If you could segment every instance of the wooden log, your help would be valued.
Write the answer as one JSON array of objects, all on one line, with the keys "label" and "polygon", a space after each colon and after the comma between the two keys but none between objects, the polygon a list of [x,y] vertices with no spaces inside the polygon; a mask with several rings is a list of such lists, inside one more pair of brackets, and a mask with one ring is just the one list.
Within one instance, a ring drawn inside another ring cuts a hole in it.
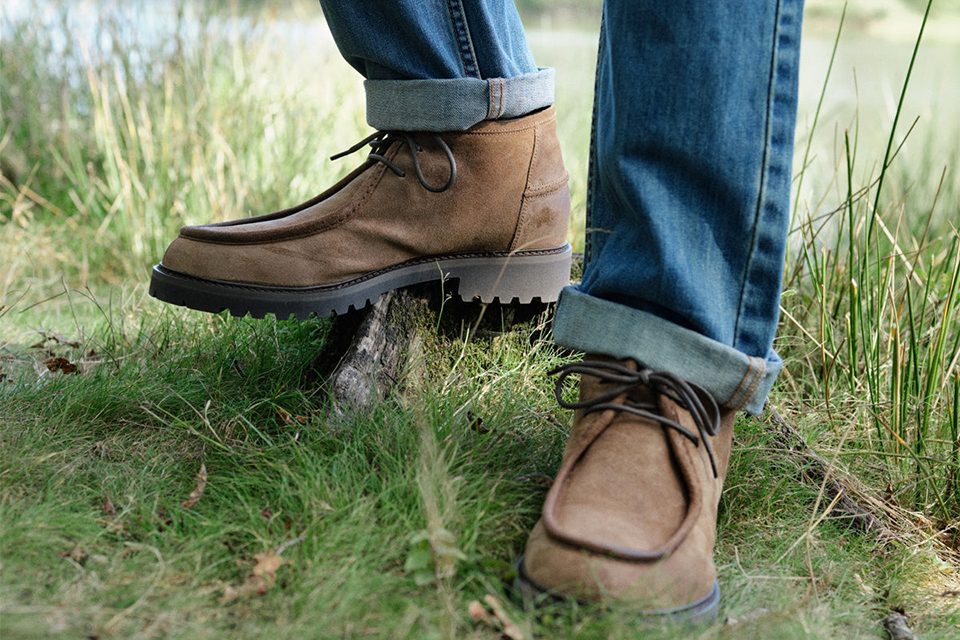
[{"label": "wooden log", "polygon": [[429,316],[426,299],[408,290],[400,290],[385,294],[375,303],[360,311],[337,317],[334,321],[325,347],[320,356],[320,363],[337,362],[328,376],[328,385],[332,396],[334,412],[339,414],[370,411],[374,405],[388,396],[400,378],[408,360],[410,345],[416,341],[416,335],[426,323]]},{"label": "wooden log", "polygon": [[775,428],[775,442],[779,448],[795,456],[799,459],[803,479],[813,485],[823,488],[825,500],[830,503],[837,499],[831,513],[847,518],[851,526],[862,532],[874,532],[886,537],[891,535],[890,528],[876,509],[871,509],[864,505],[862,500],[855,497],[859,492],[852,490],[848,483],[833,467],[808,445],[797,429],[774,408],[768,408],[769,423]]},{"label": "wooden log", "polygon": [[508,305],[465,302],[445,294],[440,287],[426,285],[386,293],[375,303],[361,310],[335,318],[324,348],[318,358],[318,368],[325,376],[332,396],[334,412],[339,415],[369,412],[377,403],[387,398],[411,368],[420,364],[414,356],[425,342],[439,334],[450,336],[467,336],[472,339],[489,339],[509,330],[516,324],[533,319],[552,306],[544,304]]}]

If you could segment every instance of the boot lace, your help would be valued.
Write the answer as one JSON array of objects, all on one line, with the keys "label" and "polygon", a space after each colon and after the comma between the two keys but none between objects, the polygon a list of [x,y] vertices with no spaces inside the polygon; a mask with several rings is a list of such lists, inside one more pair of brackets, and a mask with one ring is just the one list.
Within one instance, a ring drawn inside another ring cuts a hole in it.
[{"label": "boot lace", "polygon": [[386,153],[395,142],[406,146],[412,157],[415,175],[420,184],[428,191],[435,193],[441,193],[451,188],[457,179],[457,167],[455,159],[449,146],[439,135],[429,134],[439,145],[446,155],[450,168],[449,177],[444,184],[437,186],[429,183],[423,174],[419,157],[423,150],[410,133],[396,131],[377,131],[358,142],[350,148],[331,156],[330,160],[336,160],[351,154],[369,145],[371,150],[367,158],[368,163],[378,162],[383,164],[398,177],[405,177],[406,173],[395,163],[386,157]]},{"label": "boot lace", "polygon": [[[560,366],[550,371],[548,375],[556,375],[555,395],[560,407],[576,410],[582,409],[587,413],[608,410],[624,412],[652,421],[678,433],[698,446],[702,443],[709,459],[714,477],[718,477],[717,463],[710,439],[718,433],[720,426],[720,411],[717,403],[710,393],[697,384],[686,381],[673,374],[641,367],[636,371],[618,363],[588,360]],[[591,376],[610,386],[608,390],[592,398],[570,403],[563,398],[564,385],[568,377],[575,374]],[[658,396],[665,396],[689,413],[696,427],[696,433],[661,414],[657,401]],[[629,394],[639,388],[647,388],[655,393],[650,401],[633,400]],[[614,401],[617,396],[628,395],[623,401]]]}]

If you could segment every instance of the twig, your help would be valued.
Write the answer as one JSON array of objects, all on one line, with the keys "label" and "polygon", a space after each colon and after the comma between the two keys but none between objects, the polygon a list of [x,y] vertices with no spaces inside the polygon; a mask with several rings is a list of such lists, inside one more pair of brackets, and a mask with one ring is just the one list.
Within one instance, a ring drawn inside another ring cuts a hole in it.
[{"label": "twig", "polygon": [[883,535],[892,535],[889,528],[876,513],[863,505],[854,498],[850,489],[838,475],[830,464],[808,446],[796,428],[787,421],[775,408],[771,408],[768,413],[770,423],[776,428],[775,435],[776,442],[782,449],[796,453],[802,463],[802,472],[805,478],[812,483],[823,486],[824,495],[833,506],[830,512],[848,517],[851,525],[858,530],[865,532],[873,532]]},{"label": "twig", "polygon": [[277,547],[274,552],[276,556],[280,556],[289,548],[304,541],[306,538],[306,534],[302,534],[294,538],[284,542]]}]

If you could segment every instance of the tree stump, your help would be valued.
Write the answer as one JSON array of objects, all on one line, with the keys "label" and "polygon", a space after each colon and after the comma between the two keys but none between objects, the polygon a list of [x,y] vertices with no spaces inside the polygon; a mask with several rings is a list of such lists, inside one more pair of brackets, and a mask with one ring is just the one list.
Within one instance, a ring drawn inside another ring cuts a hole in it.
[{"label": "tree stump", "polygon": [[553,306],[540,303],[521,305],[467,303],[446,294],[436,285],[423,285],[385,293],[377,302],[361,310],[335,318],[326,343],[318,358],[318,369],[325,373],[333,402],[333,409],[336,415],[367,413],[379,402],[387,398],[403,377],[420,364],[416,357],[423,345],[438,334],[455,336],[467,331],[470,337],[488,338],[501,334],[517,324],[531,320]]}]

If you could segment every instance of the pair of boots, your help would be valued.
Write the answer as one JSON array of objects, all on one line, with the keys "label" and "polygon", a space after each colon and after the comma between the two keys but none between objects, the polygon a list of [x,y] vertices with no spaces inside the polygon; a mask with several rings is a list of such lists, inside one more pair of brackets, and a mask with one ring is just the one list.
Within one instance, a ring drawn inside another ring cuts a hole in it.
[{"label": "pair of boots", "polygon": [[[182,229],[153,273],[150,292],[161,300],[206,311],[279,317],[340,314],[375,301],[381,293],[404,286],[441,279],[456,280],[461,298],[508,302],[554,301],[569,278],[571,250],[566,241],[570,198],[552,107],[518,119],[484,122],[466,131],[440,134],[378,132],[345,153],[370,145],[368,160],[334,186],[305,204],[260,217]],[[542,517],[530,534],[519,570],[523,589],[590,600],[613,599],[634,602],[649,613],[703,617],[715,613],[719,597],[712,557],[718,503],[731,446],[734,412],[721,409],[706,391],[675,376],[602,355],[558,369],[557,401],[577,411],[563,461],[545,501]],[[580,401],[565,404],[560,390],[570,375],[581,375]]]}]

